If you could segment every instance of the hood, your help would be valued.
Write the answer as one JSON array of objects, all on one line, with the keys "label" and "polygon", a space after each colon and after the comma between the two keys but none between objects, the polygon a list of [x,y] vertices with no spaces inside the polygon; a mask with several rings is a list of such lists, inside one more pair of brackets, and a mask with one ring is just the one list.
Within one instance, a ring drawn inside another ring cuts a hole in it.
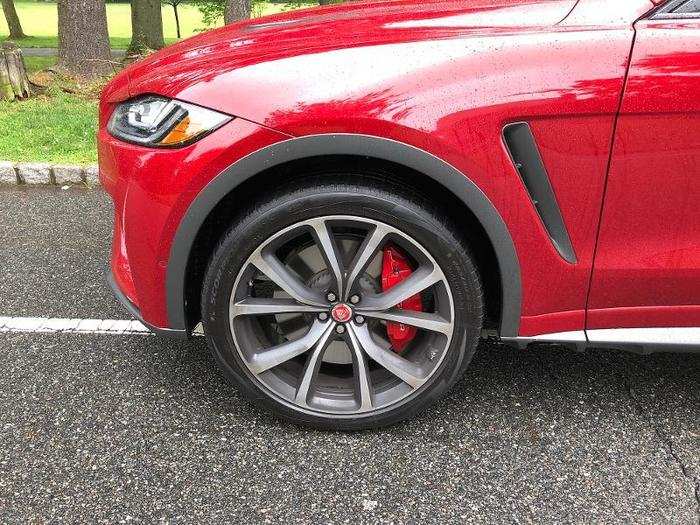
[{"label": "hood", "polygon": [[396,0],[377,2],[353,2],[332,6],[299,10],[256,19],[210,31],[173,45],[127,68],[120,77],[125,76],[123,84],[129,84],[129,95],[151,92],[179,98],[192,86],[209,81],[215,76],[264,62],[277,61],[301,55],[318,54],[333,50],[429,40],[433,41],[486,33],[523,31],[552,26],[563,20],[576,4],[576,0],[465,0],[457,2],[441,1]]}]

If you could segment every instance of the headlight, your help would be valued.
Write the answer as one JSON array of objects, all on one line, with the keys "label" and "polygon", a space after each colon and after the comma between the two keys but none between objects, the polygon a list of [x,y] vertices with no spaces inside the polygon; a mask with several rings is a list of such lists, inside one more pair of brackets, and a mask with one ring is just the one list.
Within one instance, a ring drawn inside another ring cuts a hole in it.
[{"label": "headlight", "polygon": [[121,103],[115,110],[108,124],[108,131],[114,136],[125,141],[155,147],[174,147],[187,145],[209,133],[231,120],[232,117],[198,106],[157,96],[147,96]]}]

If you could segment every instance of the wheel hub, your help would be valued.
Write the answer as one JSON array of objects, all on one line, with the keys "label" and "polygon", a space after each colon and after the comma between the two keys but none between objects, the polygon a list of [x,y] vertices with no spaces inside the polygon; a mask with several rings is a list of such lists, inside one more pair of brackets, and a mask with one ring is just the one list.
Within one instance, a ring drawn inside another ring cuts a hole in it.
[{"label": "wheel hub", "polygon": [[353,312],[352,308],[348,305],[344,303],[340,303],[333,306],[331,310],[331,315],[334,320],[339,323],[346,323],[352,318]]}]

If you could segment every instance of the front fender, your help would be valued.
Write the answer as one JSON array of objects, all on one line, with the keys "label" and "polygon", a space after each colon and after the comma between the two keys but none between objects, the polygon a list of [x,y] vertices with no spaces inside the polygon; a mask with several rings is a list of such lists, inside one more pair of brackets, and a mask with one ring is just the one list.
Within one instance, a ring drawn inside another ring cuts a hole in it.
[{"label": "front fender", "polygon": [[454,167],[428,152],[394,140],[364,135],[342,134],[322,134],[290,139],[263,148],[239,160],[224,170],[204,187],[190,205],[179,225],[171,246],[166,279],[167,309],[170,329],[186,330],[185,291],[187,265],[193,244],[205,219],[222,199],[245,181],[267,169],[292,161],[315,156],[338,155],[352,155],[368,157],[396,163],[424,174],[445,187],[464,203],[478,219],[488,236],[497,257],[503,290],[500,333],[502,337],[517,336],[520,322],[522,293],[520,267],[513,241],[504,221],[492,203],[476,184]]}]

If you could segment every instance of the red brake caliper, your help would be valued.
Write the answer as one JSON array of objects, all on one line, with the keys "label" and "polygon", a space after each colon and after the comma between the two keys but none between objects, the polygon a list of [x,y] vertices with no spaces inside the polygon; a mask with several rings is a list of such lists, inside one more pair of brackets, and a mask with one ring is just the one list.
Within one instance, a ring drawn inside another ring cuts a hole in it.
[{"label": "red brake caliper", "polygon": [[[408,278],[413,272],[409,265],[406,256],[395,246],[388,246],[383,251],[381,282],[383,291],[387,290]],[[414,338],[417,332],[416,327],[394,322],[387,322],[387,332],[394,351],[401,353],[405,348]],[[397,305],[399,309],[415,311],[422,311],[423,307],[420,295],[416,294],[403,301]]]}]

